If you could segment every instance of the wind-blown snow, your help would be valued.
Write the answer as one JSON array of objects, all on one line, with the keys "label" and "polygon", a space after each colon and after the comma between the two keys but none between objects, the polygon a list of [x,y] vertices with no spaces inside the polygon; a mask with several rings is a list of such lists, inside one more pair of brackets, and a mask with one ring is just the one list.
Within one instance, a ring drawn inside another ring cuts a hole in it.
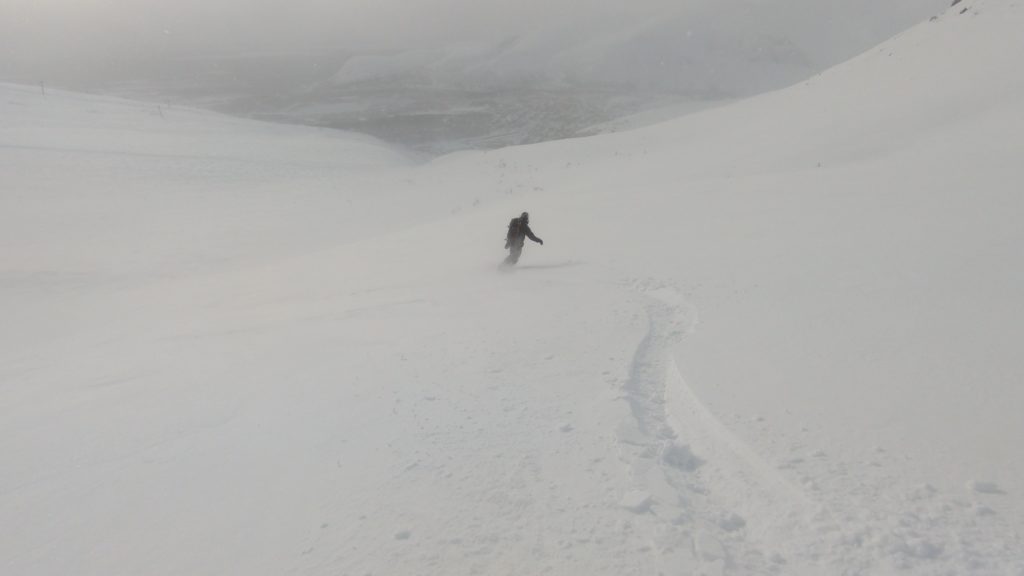
[{"label": "wind-blown snow", "polygon": [[[370,139],[245,122],[193,111],[0,86],[0,245],[0,559],[11,574],[536,574],[1019,574],[1024,572],[1024,473],[1020,342],[1024,336],[1020,150],[1024,149],[1023,8],[1010,1],[965,0],[947,13],[801,85],[635,131],[484,153],[462,153],[419,166]],[[498,269],[505,222],[526,208],[544,247],[530,243],[516,269]]]}]

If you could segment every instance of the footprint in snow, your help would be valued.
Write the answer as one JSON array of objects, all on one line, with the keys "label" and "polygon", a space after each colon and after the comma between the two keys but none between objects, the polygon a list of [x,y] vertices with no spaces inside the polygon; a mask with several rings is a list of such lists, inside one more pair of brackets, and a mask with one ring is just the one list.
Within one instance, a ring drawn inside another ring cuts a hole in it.
[{"label": "footprint in snow", "polygon": [[669,442],[662,448],[661,457],[662,461],[667,465],[673,468],[686,472],[690,472],[694,471],[699,467],[704,464],[703,460],[694,454],[688,445],[675,442]]},{"label": "footprint in snow", "polygon": [[625,494],[620,501],[620,506],[625,509],[636,514],[643,514],[649,511],[653,503],[653,498],[649,493],[642,491],[632,491]]},{"label": "footprint in snow", "polygon": [[1007,493],[999,487],[996,483],[989,481],[971,480],[967,485],[968,490],[976,493],[998,495],[1004,495]]}]

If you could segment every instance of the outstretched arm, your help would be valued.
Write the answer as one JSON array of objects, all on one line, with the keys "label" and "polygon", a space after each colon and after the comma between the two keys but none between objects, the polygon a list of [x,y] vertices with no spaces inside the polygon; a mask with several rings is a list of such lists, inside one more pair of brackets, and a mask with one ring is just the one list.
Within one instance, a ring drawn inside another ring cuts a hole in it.
[{"label": "outstretched arm", "polygon": [[527,226],[525,229],[525,234],[533,241],[543,245],[543,240],[536,236],[534,234],[531,229]]}]

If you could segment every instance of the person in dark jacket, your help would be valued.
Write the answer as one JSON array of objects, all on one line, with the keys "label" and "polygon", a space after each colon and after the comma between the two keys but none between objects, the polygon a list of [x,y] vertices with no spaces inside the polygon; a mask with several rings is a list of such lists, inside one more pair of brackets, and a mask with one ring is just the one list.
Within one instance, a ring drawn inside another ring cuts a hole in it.
[{"label": "person in dark jacket", "polygon": [[510,254],[505,260],[505,264],[516,264],[520,257],[525,242],[525,238],[528,237],[533,241],[543,245],[543,240],[534,235],[529,226],[529,213],[523,212],[518,218],[514,218],[510,221],[506,238],[505,248],[510,250]]}]

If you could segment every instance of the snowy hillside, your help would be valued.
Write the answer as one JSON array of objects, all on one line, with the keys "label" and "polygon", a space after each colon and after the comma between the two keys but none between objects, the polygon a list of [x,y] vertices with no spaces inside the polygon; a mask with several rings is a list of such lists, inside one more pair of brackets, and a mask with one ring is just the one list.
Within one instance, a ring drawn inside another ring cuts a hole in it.
[{"label": "snowy hillside", "polygon": [[524,84],[555,86],[638,86],[654,93],[673,93],[705,98],[742,96],[785,86],[808,76],[939,12],[946,4],[938,0],[915,0],[898,3],[870,0],[854,4],[837,0],[788,0],[779,4],[740,0],[691,0],[672,3],[641,2],[631,9],[598,6],[588,13],[578,13],[578,25],[568,29],[558,14],[534,22],[529,32],[510,37],[380,54],[355,55],[346,62],[333,81],[341,86],[373,81],[438,84],[451,88],[522,88]]},{"label": "snowy hillside", "polygon": [[[368,136],[242,120],[217,114],[162,105],[49,91],[0,84],[0,167],[3,171],[5,208],[0,233],[5,249],[0,258],[6,274],[82,275],[80,282],[98,274],[128,276],[141,270],[166,275],[172,262],[189,267],[206,266],[217,268],[236,257],[254,258],[296,249],[305,251],[314,238],[357,238],[368,231],[379,232],[379,223],[367,224],[358,213],[385,200],[394,202],[395,187],[381,184],[400,179],[403,168],[413,165],[409,157]],[[402,202],[412,216],[422,204],[402,193]]]},{"label": "snowy hillside", "polygon": [[946,0],[883,1],[807,0],[760,2],[745,0],[689,0],[680,2],[584,3],[567,26],[565,14],[553,13],[532,21],[528,32],[504,36],[492,31],[476,41],[453,42],[432,47],[352,55],[331,80],[293,99],[293,106],[272,117],[368,132],[388,140],[407,142],[432,153],[533,143],[591,133],[590,127],[650,109],[683,104],[691,108],[788,86],[844,60],[943,10]]},{"label": "snowy hillside", "polygon": [[[941,16],[801,85],[629,132],[444,158],[420,165],[368,138],[246,122],[205,113],[0,85],[0,317],[0,563],[9,574],[923,574],[1024,574],[1023,360],[1017,348],[1024,337],[1020,150],[1024,149],[1024,7],[1010,0],[965,0]],[[545,245],[530,244],[515,269],[499,269],[504,225],[525,208]]]}]

